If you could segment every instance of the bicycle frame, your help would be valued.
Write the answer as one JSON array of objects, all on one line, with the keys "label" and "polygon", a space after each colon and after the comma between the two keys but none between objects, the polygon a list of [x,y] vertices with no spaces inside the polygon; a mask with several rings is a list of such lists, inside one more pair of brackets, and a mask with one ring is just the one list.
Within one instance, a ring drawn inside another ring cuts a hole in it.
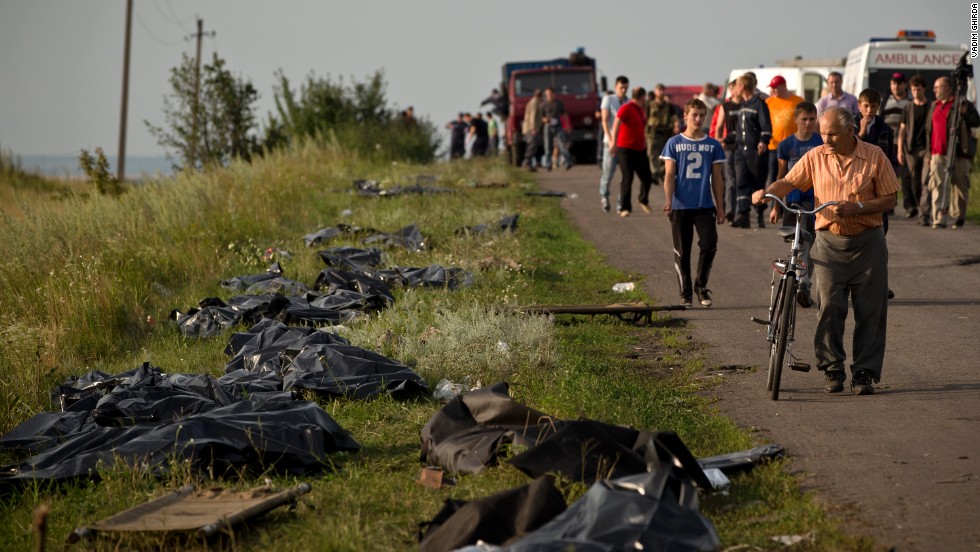
[{"label": "bicycle frame", "polygon": [[[790,352],[795,336],[796,293],[799,280],[810,268],[803,263],[801,258],[804,251],[805,236],[809,233],[804,230],[804,215],[814,215],[823,209],[837,204],[837,202],[827,202],[810,211],[791,207],[772,194],[765,194],[788,212],[796,215],[796,221],[790,253],[787,259],[772,259],[773,272],[768,319],[763,321],[753,317],[754,321],[767,325],[767,340],[770,344],[770,363],[767,386],[773,400],[777,400],[783,363],[792,363],[793,356]],[[777,273],[781,276],[777,286]],[[808,236],[812,241],[815,236]]]}]

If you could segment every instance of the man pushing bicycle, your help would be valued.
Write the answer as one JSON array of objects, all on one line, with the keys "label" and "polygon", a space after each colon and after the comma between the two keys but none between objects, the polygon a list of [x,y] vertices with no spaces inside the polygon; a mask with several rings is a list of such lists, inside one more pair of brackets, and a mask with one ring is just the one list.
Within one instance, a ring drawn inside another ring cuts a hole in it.
[{"label": "man pushing bicycle", "polygon": [[852,301],[854,313],[854,334],[851,389],[855,395],[874,394],[873,384],[880,381],[885,350],[888,282],[887,267],[887,248],[882,227],[882,213],[894,209],[899,183],[890,162],[879,147],[858,140],[854,133],[854,116],[848,109],[834,107],[820,115],[820,132],[825,144],[807,152],[784,178],[753,194],[753,204],[760,205],[769,201],[764,196],[767,192],[782,198],[793,189],[803,191],[814,190],[817,204],[836,200],[838,204],[817,214],[815,239],[811,252],[813,266],[814,294],[819,305],[818,322],[814,339],[814,346],[818,369],[825,371],[828,382],[827,392],[842,392],[845,380],[844,324],[848,313],[848,297]]}]

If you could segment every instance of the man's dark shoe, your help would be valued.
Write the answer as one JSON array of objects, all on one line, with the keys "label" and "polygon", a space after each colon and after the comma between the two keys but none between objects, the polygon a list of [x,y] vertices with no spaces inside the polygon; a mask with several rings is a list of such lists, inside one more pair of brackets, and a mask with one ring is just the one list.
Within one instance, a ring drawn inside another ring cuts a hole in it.
[{"label": "man's dark shoe", "polygon": [[914,208],[911,209],[906,211],[905,217],[908,218],[913,218],[917,216],[918,214],[918,209]]},{"label": "man's dark shoe", "polygon": [[811,308],[814,303],[810,294],[810,287],[806,285],[801,285],[797,292],[797,301],[801,308]]},{"label": "man's dark shoe", "polygon": [[870,372],[863,370],[857,372],[852,379],[851,388],[854,395],[869,395],[874,394],[873,378]]},{"label": "man's dark shoe", "polygon": [[844,382],[846,378],[845,374],[843,370],[829,370],[825,372],[827,386],[825,388],[828,393],[838,393],[843,391],[844,386]]},{"label": "man's dark shoe", "polygon": [[706,288],[695,288],[695,292],[698,298],[701,305],[706,308],[710,307],[712,304],[711,292]]},{"label": "man's dark shoe", "polygon": [[750,223],[748,213],[738,213],[734,218],[730,224],[731,227],[738,228],[750,228]]},{"label": "man's dark shoe", "polygon": [[692,308],[693,306],[692,298],[690,297],[683,297],[682,299],[682,303],[684,307],[688,308]]},{"label": "man's dark shoe", "polygon": [[766,227],[765,222],[765,215],[762,213],[758,213],[757,218],[757,223],[759,228],[761,229]]},{"label": "man's dark shoe", "polygon": [[890,300],[895,298],[895,295],[893,291],[889,288],[887,292],[887,299]]}]

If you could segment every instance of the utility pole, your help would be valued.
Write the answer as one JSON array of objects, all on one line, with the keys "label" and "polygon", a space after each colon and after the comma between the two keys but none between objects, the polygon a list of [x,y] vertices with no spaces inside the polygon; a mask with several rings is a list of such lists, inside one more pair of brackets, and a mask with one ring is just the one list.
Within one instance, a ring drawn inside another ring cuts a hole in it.
[{"label": "utility pole", "polygon": [[121,183],[125,182],[126,140],[127,121],[128,111],[128,92],[131,40],[132,0],[127,0],[124,52],[124,59],[122,93],[120,127],[117,167],[117,180]]},{"label": "utility pole", "polygon": [[197,149],[199,145],[200,137],[199,121],[200,103],[199,97],[200,93],[200,75],[202,40],[204,36],[214,37],[217,33],[213,31],[204,34],[203,27],[203,19],[197,17],[197,33],[191,36],[196,37],[196,67],[195,78],[194,101],[192,115],[192,143],[190,164],[192,167],[196,164],[197,158]]}]

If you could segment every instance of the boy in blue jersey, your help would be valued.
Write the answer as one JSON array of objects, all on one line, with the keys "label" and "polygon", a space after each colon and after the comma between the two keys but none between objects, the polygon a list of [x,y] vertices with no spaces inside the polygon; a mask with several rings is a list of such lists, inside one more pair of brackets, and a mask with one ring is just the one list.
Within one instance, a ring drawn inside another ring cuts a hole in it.
[{"label": "boy in blue jersey", "polygon": [[[817,132],[817,110],[815,105],[809,102],[801,102],[794,108],[794,117],[797,127],[797,132],[780,142],[777,147],[778,173],[777,180],[784,178],[797,162],[809,151],[823,144],[822,138]],[[800,287],[797,294],[797,301],[801,307],[808,308],[814,305],[810,294],[811,282],[810,275],[812,268],[809,255],[812,242],[806,242],[801,259],[808,269],[802,278]],[[806,210],[812,210],[814,206],[814,193],[812,189],[806,192],[794,190],[783,199],[789,205],[796,204]],[[815,221],[813,215],[805,215],[805,229],[815,238]],[[784,213],[783,226],[795,226],[796,216],[790,213]],[[780,215],[781,208],[775,202],[770,217],[770,222],[775,223]]]},{"label": "boy in blue jersey", "polygon": [[[685,306],[691,307],[693,293],[696,293],[702,306],[709,307],[713,304],[707,285],[711,266],[717,250],[717,225],[725,222],[723,197],[724,183],[723,169],[726,158],[722,145],[716,140],[707,136],[702,129],[707,110],[706,104],[698,99],[691,99],[684,106],[685,131],[669,139],[660,157],[665,163],[664,191],[666,200],[663,209],[664,213],[671,221],[676,270],[678,277],[681,296]],[[698,271],[692,291],[691,272],[692,237],[696,229],[699,239],[699,251]]]}]

